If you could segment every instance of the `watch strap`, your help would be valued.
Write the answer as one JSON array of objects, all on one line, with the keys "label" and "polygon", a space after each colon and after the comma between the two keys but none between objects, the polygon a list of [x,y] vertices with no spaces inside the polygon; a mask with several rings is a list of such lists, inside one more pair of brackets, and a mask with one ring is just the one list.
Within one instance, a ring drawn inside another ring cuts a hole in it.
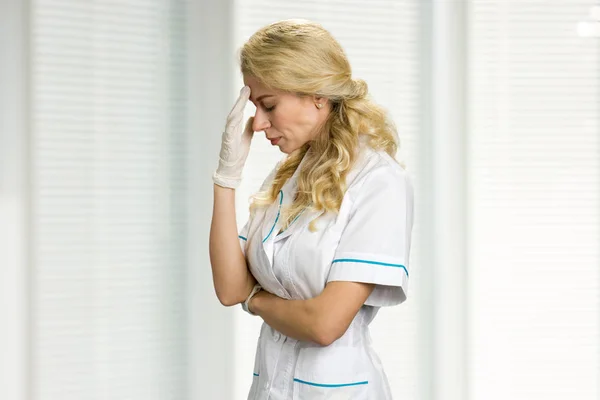
[{"label": "watch strap", "polygon": [[256,284],[253,288],[249,295],[242,305],[243,310],[254,316],[256,315],[249,310],[248,305],[253,296],[255,295],[263,288],[258,284]]}]

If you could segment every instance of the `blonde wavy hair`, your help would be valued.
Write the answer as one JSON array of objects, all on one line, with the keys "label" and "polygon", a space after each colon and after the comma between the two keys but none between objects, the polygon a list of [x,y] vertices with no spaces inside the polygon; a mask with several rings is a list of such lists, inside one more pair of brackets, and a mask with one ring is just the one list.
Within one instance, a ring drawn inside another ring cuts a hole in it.
[{"label": "blonde wavy hair", "polygon": [[[360,135],[367,135],[367,145],[376,150],[382,149],[395,159],[399,141],[396,129],[385,110],[370,99],[366,82],[361,79],[353,79],[350,65],[344,50],[328,31],[319,24],[305,20],[293,19],[276,22],[262,28],[252,35],[240,50],[240,64],[242,74],[252,76],[268,87],[302,96],[316,95],[327,98],[331,104],[331,112],[315,139],[290,154],[279,166],[270,187],[251,196],[250,214],[260,207],[271,205],[278,197],[279,191],[296,170],[302,159],[307,157],[297,178],[297,194],[291,205],[280,212],[284,230],[307,208],[317,211],[338,213],[347,187],[345,178],[356,161]],[[316,219],[310,222],[309,231],[315,232]]]}]

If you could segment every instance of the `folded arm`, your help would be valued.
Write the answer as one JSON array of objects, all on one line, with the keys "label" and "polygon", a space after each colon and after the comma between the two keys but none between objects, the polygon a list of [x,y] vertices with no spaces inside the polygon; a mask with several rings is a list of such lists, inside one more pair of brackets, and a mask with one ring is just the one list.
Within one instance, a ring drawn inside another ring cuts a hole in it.
[{"label": "folded arm", "polygon": [[209,250],[215,292],[220,302],[227,307],[244,302],[256,282],[249,270],[243,253],[240,246],[237,229],[235,210],[235,190],[214,185],[214,204],[212,221],[210,233]]},{"label": "folded arm", "polygon": [[344,281],[336,281],[328,283],[323,291],[319,296],[306,300],[285,300],[263,290],[251,299],[249,306],[250,311],[262,317],[268,325],[287,336],[300,340],[313,342],[326,346],[332,343],[344,334],[361,307],[374,289],[374,284]]}]

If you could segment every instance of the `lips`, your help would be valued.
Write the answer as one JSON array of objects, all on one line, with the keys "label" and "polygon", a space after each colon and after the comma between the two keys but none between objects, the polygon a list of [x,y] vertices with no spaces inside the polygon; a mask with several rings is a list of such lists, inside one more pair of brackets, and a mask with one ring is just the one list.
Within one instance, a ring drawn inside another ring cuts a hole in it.
[{"label": "lips", "polygon": [[276,145],[279,141],[281,138],[280,136],[279,138],[275,138],[271,139],[268,138],[271,142],[272,145]]}]

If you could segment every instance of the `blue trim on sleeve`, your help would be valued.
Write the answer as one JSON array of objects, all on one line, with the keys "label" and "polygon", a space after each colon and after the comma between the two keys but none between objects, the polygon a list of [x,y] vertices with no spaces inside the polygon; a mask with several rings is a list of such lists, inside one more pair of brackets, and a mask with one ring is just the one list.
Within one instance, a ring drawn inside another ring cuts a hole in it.
[{"label": "blue trim on sleeve", "polygon": [[264,243],[270,236],[272,233],[276,225],[280,215],[281,208],[283,197],[283,192],[284,191],[280,190],[280,197],[279,208],[276,219],[268,235],[264,238],[262,242]]},{"label": "blue trim on sleeve", "polygon": [[296,382],[303,384],[319,387],[325,387],[330,388],[343,387],[352,386],[363,385],[368,384],[368,381],[355,382],[351,383],[341,384],[323,384],[305,381],[296,378],[292,379]]},{"label": "blue trim on sleeve", "polygon": [[395,264],[379,262],[367,260],[355,259],[336,259],[332,261],[332,264],[338,262],[352,262],[363,263],[379,265],[391,267],[402,268],[405,272],[407,276],[409,275],[407,270],[405,266],[400,264]]},{"label": "blue trim on sleeve", "polygon": [[253,376],[258,377],[259,375],[260,374],[254,373],[253,372]]},{"label": "blue trim on sleeve", "polygon": [[239,238],[245,241],[247,241],[247,238],[240,235],[239,237],[238,235]]}]

